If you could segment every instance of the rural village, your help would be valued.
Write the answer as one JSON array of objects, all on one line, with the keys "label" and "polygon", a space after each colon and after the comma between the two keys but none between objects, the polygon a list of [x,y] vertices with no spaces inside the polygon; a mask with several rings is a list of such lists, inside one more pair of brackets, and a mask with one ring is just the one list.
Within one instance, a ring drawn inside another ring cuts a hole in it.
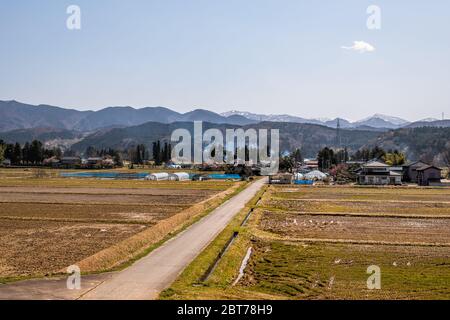
[{"label": "rural village", "polygon": [[[2,144],[0,229],[4,230],[0,245],[3,253],[0,268],[0,297],[70,299],[74,298],[113,299],[120,298],[114,283],[129,273],[143,260],[158,264],[161,260],[152,256],[153,250],[160,246],[164,251],[166,240],[174,237],[185,243],[183,229],[193,229],[221,210],[225,200],[253,190],[239,208],[229,211],[228,222],[218,227],[214,237],[206,239],[207,248],[184,261],[184,267],[171,271],[177,273],[184,271],[175,282],[150,283],[131,297],[138,298],[182,299],[285,298],[293,299],[340,298],[408,298],[413,289],[416,298],[448,298],[450,293],[442,278],[449,279],[450,275],[440,264],[449,259],[450,195],[449,169],[420,160],[408,161],[402,152],[378,148],[362,149],[350,156],[346,148],[322,148],[315,159],[302,158],[301,148],[280,154],[279,172],[267,177],[261,176],[261,164],[245,164],[225,165],[220,163],[193,165],[172,162],[170,156],[171,144],[154,142],[151,157],[142,144],[124,154],[113,150],[100,150],[90,147],[81,155],[65,155],[59,150],[47,150],[40,141],[32,141],[23,147],[19,144]],[[90,285],[79,292],[65,289],[64,274],[69,266],[76,266],[89,280]],[[368,290],[364,279],[367,267],[375,263],[383,268],[385,282],[381,297],[379,290]],[[402,274],[413,272],[418,278],[406,288]],[[306,271],[292,269],[300,260],[308,266]],[[322,266],[319,271],[310,260],[313,255]],[[49,282],[34,282],[28,278],[54,279]],[[36,293],[31,296],[26,293],[31,287]],[[176,260],[182,259],[182,254],[171,257]],[[91,291],[92,287],[104,282],[101,286]],[[431,275],[423,275],[424,267]],[[95,276],[100,270],[109,272]],[[429,285],[439,289],[428,291]],[[149,252],[147,258],[136,260]]]},{"label": "rural village", "polygon": [[443,316],[450,300],[450,1],[307,1],[303,0],[187,1],[96,1],[4,0],[0,2],[0,158],[0,302],[13,316],[32,311],[34,316],[110,317],[144,317],[168,319],[297,319],[308,313],[329,318],[391,314],[391,306],[405,318],[436,312]]}]

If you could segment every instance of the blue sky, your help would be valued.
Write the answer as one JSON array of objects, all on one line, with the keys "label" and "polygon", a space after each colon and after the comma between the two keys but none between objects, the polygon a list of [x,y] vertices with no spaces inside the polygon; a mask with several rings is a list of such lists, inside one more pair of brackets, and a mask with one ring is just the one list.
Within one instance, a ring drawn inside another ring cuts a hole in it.
[{"label": "blue sky", "polygon": [[[99,109],[106,106],[129,105],[137,107],[150,106],[165,106],[184,113],[197,107],[219,112],[235,109],[261,113],[286,113],[306,117],[343,117],[354,120],[376,113],[390,114],[412,120],[428,117],[440,117],[442,111],[450,115],[450,1],[445,0],[426,1],[304,0],[220,0],[132,0],[128,1],[108,0],[75,0],[69,1],[39,0],[13,1],[0,0],[0,101],[13,99],[34,104],[44,103],[80,109]],[[66,7],[76,3],[81,9],[82,30],[67,30],[66,25]],[[373,3],[381,8],[381,30],[368,30],[366,8]],[[352,45],[354,41],[366,41],[377,49],[373,52],[360,53],[341,48]]]}]

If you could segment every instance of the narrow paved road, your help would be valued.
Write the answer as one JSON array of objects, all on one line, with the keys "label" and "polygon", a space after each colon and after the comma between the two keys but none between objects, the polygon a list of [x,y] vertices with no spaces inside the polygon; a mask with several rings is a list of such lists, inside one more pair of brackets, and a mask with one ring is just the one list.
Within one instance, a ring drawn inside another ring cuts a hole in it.
[{"label": "narrow paved road", "polygon": [[247,202],[251,200],[266,182],[266,178],[254,182],[244,190],[217,208],[208,215],[184,231],[126,269],[117,273],[80,297],[80,299],[106,299],[115,300],[138,299],[156,299],[161,291],[170,286],[172,283],[185,268],[226,226],[237,213],[244,208]]}]

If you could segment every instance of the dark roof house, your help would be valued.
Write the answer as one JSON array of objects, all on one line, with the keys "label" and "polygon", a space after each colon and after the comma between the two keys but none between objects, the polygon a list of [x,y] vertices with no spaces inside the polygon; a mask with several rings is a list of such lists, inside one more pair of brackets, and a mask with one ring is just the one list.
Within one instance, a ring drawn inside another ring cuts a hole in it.
[{"label": "dark roof house", "polygon": [[61,164],[64,165],[70,165],[81,164],[81,158],[79,157],[62,157],[60,161]]},{"label": "dark roof house", "polygon": [[429,186],[433,184],[440,184],[441,180],[441,169],[435,166],[430,165],[426,165],[417,169],[417,183],[421,186]]},{"label": "dark roof house", "polygon": [[407,164],[403,166],[404,170],[404,178],[403,176],[404,181],[408,182],[417,183],[418,174],[416,169],[426,166],[430,164],[420,160],[419,161],[415,161]]}]

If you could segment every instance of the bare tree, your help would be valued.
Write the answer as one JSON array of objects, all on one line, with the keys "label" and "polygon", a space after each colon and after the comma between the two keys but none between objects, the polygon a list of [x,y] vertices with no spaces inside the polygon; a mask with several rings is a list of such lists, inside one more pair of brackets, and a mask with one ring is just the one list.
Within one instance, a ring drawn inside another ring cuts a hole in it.
[{"label": "bare tree", "polygon": [[447,167],[450,167],[450,149],[446,149],[442,154],[443,159],[444,163]]}]

